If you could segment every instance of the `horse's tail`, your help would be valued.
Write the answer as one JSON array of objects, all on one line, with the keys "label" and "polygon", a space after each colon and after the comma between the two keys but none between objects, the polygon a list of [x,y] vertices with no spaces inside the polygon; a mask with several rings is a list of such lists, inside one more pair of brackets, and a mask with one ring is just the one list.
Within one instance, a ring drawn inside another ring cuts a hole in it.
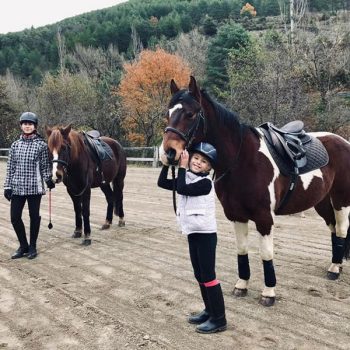
[{"label": "horse's tail", "polygon": [[123,201],[123,197],[124,181],[126,174],[126,157],[124,152],[122,148],[121,147],[119,158],[119,166],[117,175],[115,177],[112,182],[113,187],[114,207],[114,214],[120,218],[124,218]]},{"label": "horse's tail", "polygon": [[344,247],[344,257],[347,261],[349,259],[350,255],[350,215],[349,218],[349,226],[347,232],[347,236],[345,240]]}]

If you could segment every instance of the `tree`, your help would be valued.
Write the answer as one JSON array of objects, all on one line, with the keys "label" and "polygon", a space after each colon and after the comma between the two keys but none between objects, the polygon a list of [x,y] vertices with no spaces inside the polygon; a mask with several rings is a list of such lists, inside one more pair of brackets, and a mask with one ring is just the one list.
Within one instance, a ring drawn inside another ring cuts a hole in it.
[{"label": "tree", "polygon": [[228,82],[229,80],[227,72],[227,68],[229,53],[236,50],[240,50],[247,46],[250,42],[250,37],[248,32],[240,25],[233,23],[229,23],[222,26],[219,30],[216,37],[213,39],[209,45],[208,52],[207,79],[207,83],[215,94],[220,97],[221,93],[228,90]]},{"label": "tree", "polygon": [[157,49],[156,51],[146,50],[142,51],[138,59],[132,63],[124,64],[125,74],[121,81],[118,92],[120,97],[123,110],[126,117],[124,126],[127,130],[127,136],[129,141],[136,145],[148,146],[157,144],[161,140],[162,127],[164,122],[162,117],[165,117],[166,107],[170,97],[170,93],[169,86],[171,79],[175,79],[181,85],[187,85],[190,73],[190,69],[179,56],[168,53],[162,49]]},{"label": "tree", "polygon": [[0,133],[0,147],[8,147],[11,143],[18,135],[18,121],[17,117],[19,112],[14,105],[10,99],[8,95],[7,88],[6,84],[2,81],[0,81],[0,120],[1,124]]}]

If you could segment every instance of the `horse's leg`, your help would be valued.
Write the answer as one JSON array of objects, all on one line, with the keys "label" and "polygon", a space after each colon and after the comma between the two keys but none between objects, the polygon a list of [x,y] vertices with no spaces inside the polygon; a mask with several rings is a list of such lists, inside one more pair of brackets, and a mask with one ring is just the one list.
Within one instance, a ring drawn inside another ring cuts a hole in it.
[{"label": "horse's leg", "polygon": [[237,246],[238,268],[238,272],[239,278],[235,285],[233,292],[234,296],[241,297],[246,296],[248,288],[248,285],[250,277],[250,271],[248,255],[248,223],[234,222],[234,226],[236,237]]},{"label": "horse's leg", "polygon": [[269,231],[269,234],[262,234],[257,224],[257,228],[260,233],[259,239],[260,253],[263,262],[264,278],[265,286],[262,292],[261,298],[259,302],[264,306],[270,306],[274,305],[275,301],[275,293],[276,279],[273,261],[273,227],[272,225]]},{"label": "horse's leg", "polygon": [[80,198],[75,196],[71,195],[71,198],[72,200],[75,213],[75,229],[73,233],[72,238],[80,238],[82,235],[82,223],[83,225],[82,218],[82,203]]},{"label": "horse's leg", "polygon": [[328,274],[327,275],[329,279],[333,280],[338,279],[341,271],[343,259],[346,247],[346,241],[349,228],[349,219],[350,207],[345,207],[338,211],[334,209],[335,218],[336,222],[335,234],[332,233],[332,263],[328,270]]},{"label": "horse's leg", "polygon": [[[335,211],[333,207],[329,196],[328,196],[315,206],[316,212],[323,218],[326,224],[329,228],[331,233],[332,249],[332,262],[328,270],[327,277],[331,280],[336,280],[339,276],[341,270],[341,266],[344,253],[345,245],[344,246],[346,233],[344,234],[344,230],[347,231],[344,227],[344,212],[341,216],[341,210],[339,214]],[[348,218],[347,220],[346,220],[348,225]]]},{"label": "horse's leg", "polygon": [[89,220],[90,214],[90,206],[91,192],[91,188],[87,188],[82,197],[83,204],[82,206],[82,210],[84,229],[84,239],[82,243],[82,244],[87,246],[91,244],[91,240],[90,235],[91,235],[90,218]]},{"label": "horse's leg", "polygon": [[111,187],[109,183],[105,183],[100,186],[100,187],[105,196],[107,203],[107,210],[105,223],[103,224],[101,228],[102,230],[109,229],[112,223],[113,217],[113,211],[114,203],[113,192]]},{"label": "horse's leg", "polygon": [[125,173],[120,172],[113,181],[113,185],[114,201],[115,199],[114,206],[115,204],[114,211],[115,215],[119,215],[119,221],[118,226],[121,227],[125,226],[124,212],[123,207],[123,195],[124,181]]}]

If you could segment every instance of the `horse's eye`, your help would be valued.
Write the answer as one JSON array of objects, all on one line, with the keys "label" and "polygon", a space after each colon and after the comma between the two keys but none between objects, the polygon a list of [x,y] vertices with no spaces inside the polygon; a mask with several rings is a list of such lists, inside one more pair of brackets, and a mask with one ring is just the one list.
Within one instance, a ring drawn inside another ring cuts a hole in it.
[{"label": "horse's eye", "polygon": [[186,112],[185,115],[185,117],[189,119],[193,117],[195,115],[191,112]]}]

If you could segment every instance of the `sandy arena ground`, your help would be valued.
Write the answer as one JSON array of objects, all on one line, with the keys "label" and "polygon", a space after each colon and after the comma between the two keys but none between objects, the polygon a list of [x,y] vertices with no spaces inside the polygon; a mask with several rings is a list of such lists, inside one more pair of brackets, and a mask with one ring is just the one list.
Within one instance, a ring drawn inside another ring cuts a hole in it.
[{"label": "sandy arena ground", "polygon": [[[350,264],[345,262],[343,273],[338,281],[328,281],[325,277],[331,258],[330,235],[327,228],[313,210],[306,211],[306,217],[292,216],[278,217],[275,235],[275,262],[278,298],[275,307],[266,308],[257,304],[263,285],[262,265],[259,257],[257,233],[251,224],[250,246],[251,278],[249,294],[240,300],[232,296],[232,290],[237,277],[235,239],[232,225],[225,219],[220,205],[217,206],[218,227],[217,274],[222,283],[227,310],[228,330],[219,334],[201,335],[194,332],[194,327],[186,322],[189,312],[201,310],[202,306],[190,264],[185,237],[177,233],[170,192],[157,188],[156,183],[160,169],[129,167],[124,195],[126,226],[120,229],[115,223],[109,231],[99,231],[105,216],[105,201],[100,189],[93,190],[91,213],[93,245],[83,248],[80,240],[70,238],[74,228],[74,215],[71,201],[62,183],[53,192],[53,229],[48,231],[48,195],[43,198],[41,211],[42,225],[38,241],[39,257],[31,261],[27,259],[11,260],[10,256],[17,248],[18,244],[9,219],[9,204],[1,194],[0,203],[0,349],[26,349],[30,350],[53,349],[75,350],[122,349],[223,349],[350,349]],[[5,163],[0,161],[0,178],[1,190],[4,178]],[[26,207],[24,220],[28,224]]]}]

